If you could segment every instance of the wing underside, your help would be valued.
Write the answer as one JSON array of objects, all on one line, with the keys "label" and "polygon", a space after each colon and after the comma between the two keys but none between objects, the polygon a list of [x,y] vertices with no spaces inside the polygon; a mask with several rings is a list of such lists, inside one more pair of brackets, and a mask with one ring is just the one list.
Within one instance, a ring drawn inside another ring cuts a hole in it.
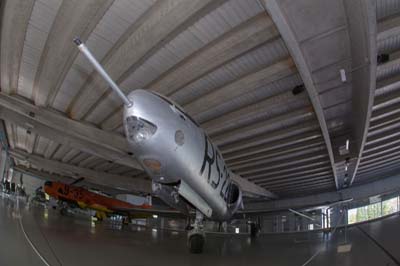
[{"label": "wing underside", "polygon": [[241,189],[243,194],[245,197],[258,198],[274,199],[278,198],[275,194],[256,184],[245,179],[238,175],[234,174],[233,173],[232,179],[238,184]]},{"label": "wing underside", "polygon": [[177,218],[184,218],[188,216],[177,210],[171,209],[144,208],[146,209],[140,208],[114,208],[113,211],[121,213],[125,213],[133,215],[137,214],[138,215],[156,215],[164,217]]}]

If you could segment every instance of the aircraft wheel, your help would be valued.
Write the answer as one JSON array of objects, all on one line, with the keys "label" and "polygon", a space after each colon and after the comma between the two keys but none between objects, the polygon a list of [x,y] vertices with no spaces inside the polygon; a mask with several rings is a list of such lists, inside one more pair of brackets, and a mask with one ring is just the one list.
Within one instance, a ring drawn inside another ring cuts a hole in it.
[{"label": "aircraft wheel", "polygon": [[202,253],[205,241],[205,239],[203,235],[201,234],[194,234],[189,237],[189,249],[191,253],[196,253],[194,254]]}]

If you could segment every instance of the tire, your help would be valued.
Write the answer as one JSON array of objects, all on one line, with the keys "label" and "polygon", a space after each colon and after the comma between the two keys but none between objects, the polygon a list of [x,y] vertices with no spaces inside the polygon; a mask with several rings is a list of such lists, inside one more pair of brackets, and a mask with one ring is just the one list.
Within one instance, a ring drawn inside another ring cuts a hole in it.
[{"label": "tire", "polygon": [[189,249],[191,253],[197,254],[202,253],[205,241],[205,239],[203,235],[199,234],[193,234],[189,239]]}]

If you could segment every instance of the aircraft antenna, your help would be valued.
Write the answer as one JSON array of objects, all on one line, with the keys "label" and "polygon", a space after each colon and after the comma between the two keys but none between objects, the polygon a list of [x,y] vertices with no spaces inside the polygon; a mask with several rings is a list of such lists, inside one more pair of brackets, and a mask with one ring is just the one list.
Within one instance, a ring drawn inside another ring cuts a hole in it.
[{"label": "aircraft antenna", "polygon": [[117,85],[111,78],[90,51],[87,47],[79,38],[75,38],[73,41],[77,46],[78,48],[85,56],[97,71],[105,80],[110,86],[118,95],[123,101],[124,103],[127,107],[131,107],[133,104]]}]

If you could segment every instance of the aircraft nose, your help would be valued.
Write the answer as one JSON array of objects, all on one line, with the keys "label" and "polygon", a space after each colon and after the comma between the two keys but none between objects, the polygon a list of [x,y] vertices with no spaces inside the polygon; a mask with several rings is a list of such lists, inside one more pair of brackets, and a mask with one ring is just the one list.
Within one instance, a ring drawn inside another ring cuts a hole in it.
[{"label": "aircraft nose", "polygon": [[144,119],[138,117],[132,116],[128,116],[126,120],[128,133],[127,135],[128,139],[135,143],[138,143],[148,139],[152,136],[154,135],[157,130],[157,126],[156,126],[152,123]]}]

